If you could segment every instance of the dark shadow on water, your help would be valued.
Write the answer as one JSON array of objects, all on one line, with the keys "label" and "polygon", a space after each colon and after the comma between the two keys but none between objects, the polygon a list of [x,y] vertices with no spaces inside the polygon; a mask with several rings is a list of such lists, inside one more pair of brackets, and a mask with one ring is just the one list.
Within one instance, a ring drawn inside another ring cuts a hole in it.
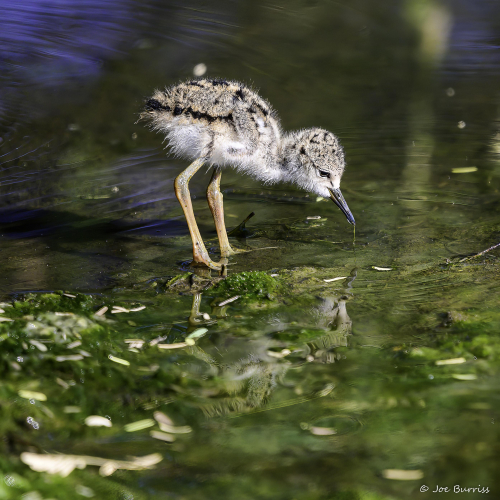
[{"label": "dark shadow on water", "polygon": [[3,235],[13,239],[32,238],[42,236],[57,238],[63,237],[68,240],[75,241],[79,240],[90,241],[108,236],[125,235],[132,232],[136,235],[168,236],[173,237],[186,234],[186,224],[181,220],[135,221],[122,219],[114,220],[93,220],[70,213],[55,212],[48,210],[35,210],[8,212],[4,211],[0,212],[0,230]]}]

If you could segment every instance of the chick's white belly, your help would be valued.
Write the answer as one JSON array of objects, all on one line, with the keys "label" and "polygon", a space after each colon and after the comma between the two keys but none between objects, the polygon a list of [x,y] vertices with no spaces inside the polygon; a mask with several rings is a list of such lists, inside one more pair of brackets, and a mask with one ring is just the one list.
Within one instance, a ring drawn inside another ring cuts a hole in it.
[{"label": "chick's white belly", "polygon": [[266,183],[274,183],[283,180],[281,170],[269,166],[270,160],[278,154],[264,144],[256,148],[246,143],[232,130],[219,127],[214,130],[202,124],[181,124],[177,122],[169,131],[167,136],[170,144],[176,154],[191,160],[199,158],[204,154],[209,153],[208,163],[222,167],[230,166],[239,171]]},{"label": "chick's white belly", "polygon": [[196,124],[188,124],[190,125],[172,126],[170,129],[167,136],[170,145],[176,154],[193,160],[200,157],[205,148],[211,143],[211,135],[204,126]]},{"label": "chick's white belly", "polygon": [[209,162],[216,165],[225,166],[230,164],[239,163],[244,159],[249,160],[248,155],[247,147],[232,130],[211,130],[206,126],[202,124],[181,124],[178,122],[171,125],[168,135],[169,144],[178,155],[191,159],[198,158],[207,151],[210,153]]},{"label": "chick's white belly", "polygon": [[215,164],[222,166],[228,165],[241,162],[243,158],[248,157],[248,153],[246,145],[240,141],[238,141],[236,137],[225,137],[216,135],[213,142],[212,148],[212,152],[210,157],[210,161]]}]

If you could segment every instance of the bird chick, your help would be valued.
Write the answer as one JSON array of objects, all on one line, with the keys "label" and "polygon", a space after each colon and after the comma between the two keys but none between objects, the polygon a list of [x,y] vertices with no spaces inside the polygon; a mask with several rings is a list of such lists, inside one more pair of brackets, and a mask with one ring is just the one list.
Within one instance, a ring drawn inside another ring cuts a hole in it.
[{"label": "bird chick", "polygon": [[219,238],[223,258],[234,253],[228,242],[223,219],[222,198],[219,187],[222,167],[231,166],[265,183],[289,182],[323,197],[330,197],[338,206],[352,225],[356,223],[340,191],[340,181],[345,168],[344,152],[337,137],[331,132],[318,128],[307,129],[288,133],[283,133],[278,116],[269,103],[248,87],[238,82],[215,79],[200,79],[188,81],[162,90],[157,90],[146,103],[140,118],[149,121],[151,129],[164,133],[173,151],[178,155],[194,161],[176,180],[176,193],[186,216],[193,241],[194,261],[218,268],[208,257],[195,222],[187,186],[190,179],[203,164],[208,163],[214,166],[214,175],[207,191],[208,201],[213,214]]}]

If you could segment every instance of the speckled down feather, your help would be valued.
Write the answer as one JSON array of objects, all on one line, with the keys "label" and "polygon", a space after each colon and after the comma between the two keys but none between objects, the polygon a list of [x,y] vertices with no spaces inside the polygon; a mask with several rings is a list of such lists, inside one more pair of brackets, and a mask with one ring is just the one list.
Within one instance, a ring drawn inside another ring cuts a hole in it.
[{"label": "speckled down feather", "polygon": [[196,79],[157,91],[147,101],[140,118],[149,121],[151,128],[164,134],[175,154],[193,160],[203,156],[210,165],[231,166],[266,183],[291,182],[306,190],[326,197],[330,196],[329,189],[338,188],[345,167],[344,154],[338,139],[334,134],[320,128],[307,129],[283,134],[278,116],[269,103],[248,87],[238,82],[219,79]]}]

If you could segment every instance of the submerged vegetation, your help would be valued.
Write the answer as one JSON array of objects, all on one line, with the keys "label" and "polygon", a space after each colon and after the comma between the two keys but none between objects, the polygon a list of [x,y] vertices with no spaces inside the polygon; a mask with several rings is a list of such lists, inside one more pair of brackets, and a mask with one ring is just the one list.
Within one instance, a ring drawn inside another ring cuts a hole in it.
[{"label": "submerged vegetation", "polygon": [[[54,488],[70,497],[75,492],[104,498],[117,482],[135,498],[149,498],[142,488],[135,486],[138,474],[155,489],[157,475],[194,480],[203,496],[228,487],[222,475],[207,483],[204,479],[224,462],[229,474],[235,473],[243,459],[247,471],[243,474],[250,496],[290,495],[289,487],[259,476],[264,493],[257,487],[255,469],[277,456],[283,457],[275,466],[281,478],[303,473],[308,454],[313,453],[318,463],[330,464],[349,478],[369,458],[376,469],[354,487],[348,478],[343,487],[322,476],[316,498],[322,498],[330,488],[340,488],[350,498],[385,498],[382,489],[402,494],[416,490],[419,477],[444,482],[446,477],[432,457],[438,452],[459,460],[469,482],[479,474],[482,484],[494,485],[494,466],[488,461],[492,452],[487,443],[500,406],[487,395],[500,377],[500,316],[494,299],[485,297],[482,310],[473,305],[456,311],[437,290],[432,301],[422,302],[413,327],[396,335],[363,333],[361,325],[353,337],[350,315],[359,269],[343,280],[329,281],[319,269],[302,267],[280,272],[277,278],[263,272],[234,274],[206,291],[199,308],[234,294],[258,300],[256,309],[244,301],[234,301],[224,308],[212,307],[207,326],[192,327],[186,321],[197,294],[178,295],[175,309],[164,307],[175,299],[172,291],[144,295],[142,302],[132,301],[124,291],[121,297],[57,292],[19,295],[0,305],[2,435],[0,466],[6,478],[1,490],[2,498],[13,499],[36,490],[42,499],[53,495]],[[471,299],[467,276],[470,266],[463,264],[415,272],[405,279],[433,279],[446,272],[466,277],[454,292],[457,298],[463,291],[476,305],[479,295]],[[218,449],[217,460],[207,468],[202,450]],[[488,271],[483,265],[468,275],[480,281]],[[402,278],[382,273],[384,288]],[[188,495],[188,484],[181,481],[174,490]],[[398,318],[388,314],[392,332],[397,330]],[[276,419],[281,423],[270,436],[267,429]],[[231,353],[221,356],[221,347],[232,343]],[[346,450],[353,456],[364,455],[342,463]],[[232,439],[227,441],[220,429],[228,428]],[[297,450],[285,460],[291,442]],[[368,492],[374,487],[381,490],[379,497]],[[457,449],[466,446],[467,455],[457,454]],[[129,469],[127,479],[119,470]]]},{"label": "submerged vegetation", "polygon": [[250,299],[260,299],[265,298],[272,299],[275,294],[281,290],[281,282],[274,277],[264,272],[254,272],[243,272],[228,276],[229,277],[219,282],[214,291],[224,297],[237,295],[243,298]]}]

